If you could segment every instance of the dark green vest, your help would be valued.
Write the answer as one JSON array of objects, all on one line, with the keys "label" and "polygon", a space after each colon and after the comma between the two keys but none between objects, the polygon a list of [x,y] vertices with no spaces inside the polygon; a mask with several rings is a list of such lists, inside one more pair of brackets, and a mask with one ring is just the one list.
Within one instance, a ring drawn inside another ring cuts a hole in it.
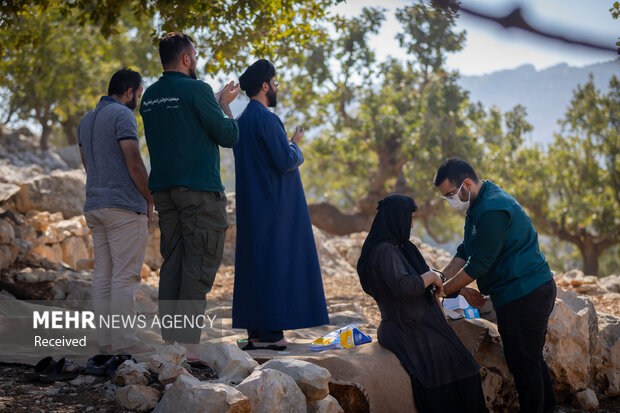
[{"label": "dark green vest", "polygon": [[512,196],[490,181],[485,181],[475,202],[467,212],[464,237],[464,245],[467,256],[472,256],[472,245],[477,233],[476,229],[478,221],[483,214],[488,211],[500,210],[505,211],[510,215],[510,223],[505,243],[496,261],[487,273],[476,280],[481,293],[490,295],[495,308],[526,295],[541,285],[553,278],[548,263],[539,248],[538,235],[533,226],[530,219],[522,207]]}]

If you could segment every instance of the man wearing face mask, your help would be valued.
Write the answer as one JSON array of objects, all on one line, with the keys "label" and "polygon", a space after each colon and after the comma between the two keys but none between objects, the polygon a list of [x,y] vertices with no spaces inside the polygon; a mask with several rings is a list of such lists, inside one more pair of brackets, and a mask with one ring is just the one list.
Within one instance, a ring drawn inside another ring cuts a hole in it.
[{"label": "man wearing face mask", "polygon": [[453,209],[467,211],[464,238],[455,256],[444,270],[447,281],[444,285],[444,293],[449,296],[461,293],[473,307],[480,308],[486,301],[481,293],[466,286],[476,280],[480,291],[490,296],[497,315],[497,324],[503,342],[506,361],[514,376],[521,412],[551,412],[555,403],[549,369],[542,355],[549,317],[555,303],[556,287],[548,263],[539,248],[538,236],[528,216],[516,200],[491,181],[480,181],[473,168],[466,162],[457,158],[450,158],[440,166],[433,182]]}]

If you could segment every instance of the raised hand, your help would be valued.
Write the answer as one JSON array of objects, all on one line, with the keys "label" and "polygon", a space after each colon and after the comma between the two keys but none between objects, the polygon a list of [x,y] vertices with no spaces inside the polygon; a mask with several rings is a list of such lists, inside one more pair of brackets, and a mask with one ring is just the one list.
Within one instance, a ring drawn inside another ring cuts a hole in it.
[{"label": "raised hand", "polygon": [[297,143],[301,141],[303,137],[305,131],[303,127],[297,126],[295,130],[295,132],[291,138],[291,142],[293,142]]},{"label": "raised hand", "polygon": [[226,105],[230,104],[238,95],[240,91],[240,86],[233,81],[231,81],[225,85],[222,89],[215,94],[216,100],[217,98],[218,103]]}]

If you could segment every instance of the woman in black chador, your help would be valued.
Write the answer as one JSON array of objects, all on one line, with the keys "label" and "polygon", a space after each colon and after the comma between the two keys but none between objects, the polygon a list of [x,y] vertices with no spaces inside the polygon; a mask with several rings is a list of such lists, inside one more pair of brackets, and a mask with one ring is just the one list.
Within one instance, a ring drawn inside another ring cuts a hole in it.
[{"label": "woman in black chador", "polygon": [[357,268],[363,290],[376,300],[380,310],[382,319],[378,331],[378,340],[385,347],[394,353],[410,376],[416,406],[419,412],[464,412],[469,413],[488,412],[484,400],[479,372],[480,367],[447,323],[435,295],[440,292],[443,284],[438,274],[430,270],[419,251],[409,240],[410,230],[417,207],[413,199],[404,195],[392,194],[379,202],[378,210],[367,238],[363,246]]}]

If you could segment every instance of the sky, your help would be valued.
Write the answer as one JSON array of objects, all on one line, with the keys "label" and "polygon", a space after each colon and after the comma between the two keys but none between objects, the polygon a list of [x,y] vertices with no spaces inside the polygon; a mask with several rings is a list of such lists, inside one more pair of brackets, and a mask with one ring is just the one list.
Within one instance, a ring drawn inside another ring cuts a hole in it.
[{"label": "sky", "polygon": [[[617,57],[614,53],[607,53],[544,38],[516,29],[505,29],[498,25],[469,15],[462,15],[458,18],[456,31],[466,30],[468,36],[463,50],[449,56],[446,63],[449,69],[458,70],[464,75],[480,75],[503,69],[511,69],[524,64],[532,64],[539,70],[561,63],[567,63],[572,66],[581,66],[611,60]],[[518,5],[522,8],[524,17],[534,27],[580,39],[587,39],[614,47],[620,32],[620,20],[614,20],[609,11],[612,0],[461,0],[462,5],[477,11],[504,17]],[[370,43],[376,52],[377,58],[382,60],[389,55],[404,58],[406,54],[398,46],[395,36],[399,32],[400,26],[394,15],[395,10],[412,2],[403,0],[349,0],[332,9],[336,13],[351,17],[360,14],[363,7],[382,7],[387,9],[385,21],[379,34],[372,37]]]}]

